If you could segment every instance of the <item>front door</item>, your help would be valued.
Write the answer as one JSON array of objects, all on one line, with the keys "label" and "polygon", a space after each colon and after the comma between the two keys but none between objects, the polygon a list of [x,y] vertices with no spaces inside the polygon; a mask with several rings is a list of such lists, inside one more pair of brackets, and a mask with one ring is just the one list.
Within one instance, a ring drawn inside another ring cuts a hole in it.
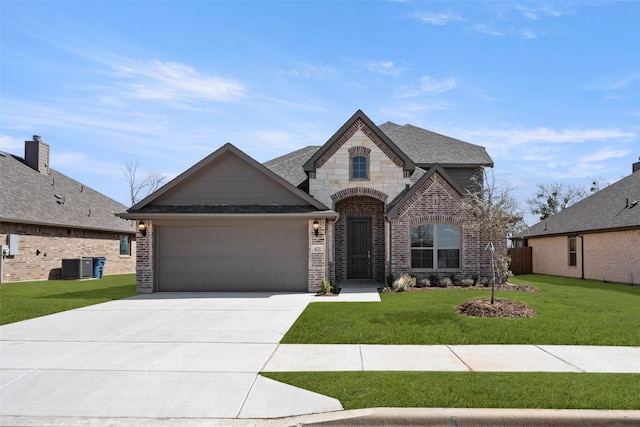
[{"label": "front door", "polygon": [[371,279],[371,248],[371,218],[349,218],[347,221],[347,279]]}]

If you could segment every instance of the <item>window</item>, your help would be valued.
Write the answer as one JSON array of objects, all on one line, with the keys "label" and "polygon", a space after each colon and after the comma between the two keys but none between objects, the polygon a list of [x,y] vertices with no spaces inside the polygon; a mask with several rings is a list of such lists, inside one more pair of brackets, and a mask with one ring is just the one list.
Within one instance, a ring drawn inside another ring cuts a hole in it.
[{"label": "window", "polygon": [[368,179],[367,168],[367,157],[363,156],[355,156],[352,158],[351,179]]},{"label": "window", "polygon": [[576,239],[576,237],[569,238],[568,253],[569,251],[569,266],[577,266],[577,244]]},{"label": "window", "polygon": [[411,267],[418,269],[455,269],[460,268],[460,250],[461,246],[460,233],[460,227],[454,225],[444,224],[423,224],[411,228]]},{"label": "window", "polygon": [[130,236],[128,235],[121,235],[120,237],[119,254],[121,256],[129,256],[131,255],[131,251]]}]

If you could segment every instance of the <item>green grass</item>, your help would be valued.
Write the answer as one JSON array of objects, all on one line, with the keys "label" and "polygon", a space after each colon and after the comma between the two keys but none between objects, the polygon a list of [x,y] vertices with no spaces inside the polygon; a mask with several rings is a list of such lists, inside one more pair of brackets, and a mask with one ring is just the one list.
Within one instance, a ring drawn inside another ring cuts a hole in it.
[{"label": "green grass", "polygon": [[281,343],[443,344],[554,344],[577,345],[640,345],[640,287],[538,275],[525,275],[511,278],[512,283],[533,285],[541,291],[534,293],[497,292],[497,298],[520,300],[538,311],[538,317],[516,319],[476,318],[459,315],[453,310],[456,306],[470,299],[489,296],[491,291],[458,289],[444,289],[421,292],[381,294],[382,303],[314,303],[309,305],[283,339]]},{"label": "green grass", "polygon": [[98,280],[60,280],[6,283],[0,284],[0,325],[19,321],[86,306],[136,295],[135,274],[111,275]]},{"label": "green grass", "polygon": [[609,409],[640,410],[640,374],[532,373],[447,372],[295,372],[291,373],[262,373],[266,377],[339,399],[345,409],[353,409],[377,407],[448,407],[471,408],[536,408],[559,409]]}]

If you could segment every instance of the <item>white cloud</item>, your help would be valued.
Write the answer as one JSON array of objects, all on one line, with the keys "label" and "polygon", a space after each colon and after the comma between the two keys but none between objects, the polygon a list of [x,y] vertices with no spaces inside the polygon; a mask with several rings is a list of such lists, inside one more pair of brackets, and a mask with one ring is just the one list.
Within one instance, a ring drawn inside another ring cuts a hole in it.
[{"label": "white cloud", "polygon": [[371,61],[367,64],[367,68],[371,71],[379,74],[397,76],[401,74],[403,70],[399,68],[391,61]]},{"label": "white cloud", "polygon": [[126,81],[125,86],[128,90],[128,94],[134,97],[151,100],[178,101],[186,102],[193,101],[206,101],[229,102],[237,100],[245,95],[247,89],[240,81],[209,75],[198,71],[192,67],[178,62],[163,62],[155,60],[146,62],[139,62],[127,61],[123,63],[113,65],[119,76]]},{"label": "white cloud", "polygon": [[[19,139],[8,135],[0,134],[0,150],[7,152],[14,153],[20,152],[24,147],[24,139]],[[24,136],[27,137],[27,135]]]},{"label": "white cloud", "polygon": [[421,78],[420,83],[420,88],[422,92],[427,93],[433,94],[442,93],[450,90],[456,87],[457,84],[455,78],[448,77],[450,78],[437,79],[426,75]]},{"label": "white cloud", "polygon": [[460,21],[464,21],[464,19],[456,15],[449,13],[434,13],[425,12],[421,13],[416,13],[415,17],[421,21],[428,24],[442,26],[448,24],[452,22]]},{"label": "white cloud", "polygon": [[332,66],[324,64],[318,64],[318,65],[307,63],[298,63],[295,69],[288,72],[289,76],[300,78],[310,78],[323,79],[329,76],[334,76],[339,72],[336,68]]},{"label": "white cloud", "polygon": [[589,141],[595,141],[613,139],[630,139],[636,137],[636,133],[614,129],[566,129],[558,130],[542,127],[531,129],[513,129],[509,130],[489,129],[481,129],[469,132],[473,136],[479,137],[485,140],[493,141],[499,145],[505,144],[510,145],[519,145],[537,142],[557,144],[568,143],[583,143]]},{"label": "white cloud", "polygon": [[539,20],[541,16],[561,17],[567,13],[564,12],[547,4],[538,4],[534,7],[529,4],[526,6],[519,4],[515,6],[515,9],[521,12],[523,16],[529,19],[534,20]]},{"label": "white cloud", "polygon": [[588,155],[582,156],[575,161],[575,163],[588,163],[599,162],[610,159],[614,158],[618,158],[627,156],[630,152],[630,150],[617,150],[610,147],[604,147],[599,149],[594,153]]},{"label": "white cloud", "polygon": [[640,72],[633,72],[626,75],[616,78],[604,79],[596,83],[590,84],[585,86],[586,89],[591,90],[615,90],[624,89],[630,86],[637,81],[640,80]]},{"label": "white cloud", "polygon": [[474,30],[478,32],[490,35],[497,36],[503,36],[504,32],[501,31],[489,26],[488,24],[476,24],[471,28]]},{"label": "white cloud", "polygon": [[538,38],[539,35],[532,30],[527,28],[526,28],[519,30],[519,32],[518,32],[521,37],[525,39],[534,39]]}]

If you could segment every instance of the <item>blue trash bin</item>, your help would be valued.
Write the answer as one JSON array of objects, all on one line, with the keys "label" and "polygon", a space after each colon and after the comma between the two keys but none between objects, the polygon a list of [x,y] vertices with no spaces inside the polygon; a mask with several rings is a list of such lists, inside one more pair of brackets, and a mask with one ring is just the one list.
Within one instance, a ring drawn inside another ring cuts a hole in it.
[{"label": "blue trash bin", "polygon": [[106,257],[94,257],[93,260],[93,277],[101,279],[103,277],[103,273],[104,267],[106,261]]}]

